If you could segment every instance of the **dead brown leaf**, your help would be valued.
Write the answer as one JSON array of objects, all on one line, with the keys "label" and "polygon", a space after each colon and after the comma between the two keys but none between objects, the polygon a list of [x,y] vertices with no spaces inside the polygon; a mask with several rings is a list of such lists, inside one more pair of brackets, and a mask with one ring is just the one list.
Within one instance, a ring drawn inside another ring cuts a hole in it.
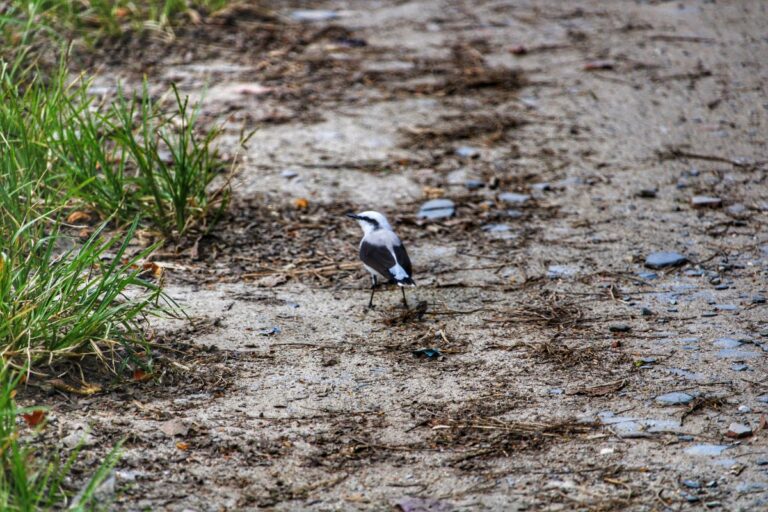
[{"label": "dead brown leaf", "polygon": [[22,417],[27,425],[31,428],[38,426],[46,417],[46,411],[42,410],[36,410],[29,413],[22,414]]},{"label": "dead brown leaf", "polygon": [[91,216],[89,213],[82,211],[75,211],[70,213],[66,219],[67,223],[72,224],[83,223],[81,222],[87,223],[91,221]]},{"label": "dead brown leaf", "polygon": [[70,385],[59,379],[54,379],[47,382],[56,389],[69,393],[85,396],[89,396],[101,392],[102,388],[99,385],[83,383],[83,387],[77,387]]}]

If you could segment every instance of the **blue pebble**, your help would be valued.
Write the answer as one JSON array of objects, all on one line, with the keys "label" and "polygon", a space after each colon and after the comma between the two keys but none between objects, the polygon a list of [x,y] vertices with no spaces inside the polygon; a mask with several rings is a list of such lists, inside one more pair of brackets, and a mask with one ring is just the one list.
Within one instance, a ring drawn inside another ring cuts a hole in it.
[{"label": "blue pebble", "polygon": [[688,261],[686,257],[679,253],[675,252],[656,252],[647,256],[645,262],[645,266],[654,269],[659,269],[669,267],[673,267],[682,265]]}]

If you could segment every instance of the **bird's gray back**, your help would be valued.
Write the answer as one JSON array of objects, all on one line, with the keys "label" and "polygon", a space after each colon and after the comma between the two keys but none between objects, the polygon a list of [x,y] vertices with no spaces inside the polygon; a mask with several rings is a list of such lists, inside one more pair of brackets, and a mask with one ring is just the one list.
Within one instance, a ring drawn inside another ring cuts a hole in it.
[{"label": "bird's gray back", "polygon": [[396,246],[402,245],[399,238],[393,231],[385,229],[378,229],[363,237],[361,243],[367,243],[378,246],[384,246],[391,250]]}]

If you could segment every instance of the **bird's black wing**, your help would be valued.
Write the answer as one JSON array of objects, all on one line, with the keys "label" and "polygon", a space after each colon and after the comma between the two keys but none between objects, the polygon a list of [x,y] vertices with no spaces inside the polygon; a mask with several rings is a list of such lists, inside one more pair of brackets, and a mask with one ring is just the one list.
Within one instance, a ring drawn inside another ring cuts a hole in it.
[{"label": "bird's black wing", "polygon": [[408,277],[412,277],[412,265],[409,257],[405,248],[403,244],[394,245],[393,249],[397,260],[397,261],[405,271],[407,273]]},{"label": "bird's black wing", "polygon": [[389,269],[395,266],[396,262],[391,252],[384,245],[376,245],[363,241],[360,247],[360,258],[364,264],[373,269],[390,280],[394,278]]}]

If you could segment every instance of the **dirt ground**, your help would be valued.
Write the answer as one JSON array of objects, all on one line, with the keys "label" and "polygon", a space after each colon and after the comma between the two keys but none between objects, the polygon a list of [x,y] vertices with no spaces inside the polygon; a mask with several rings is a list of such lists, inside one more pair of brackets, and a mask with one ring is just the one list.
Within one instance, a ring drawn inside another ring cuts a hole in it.
[{"label": "dirt ground", "polygon": [[[360,1],[248,3],[178,31],[174,42],[127,38],[80,62],[95,76],[94,94],[114,94],[118,82],[137,85],[145,72],[154,90],[165,90],[171,82],[202,102],[204,120],[225,127],[220,150],[238,163],[232,211],[213,234],[155,257],[166,270],[167,293],[186,308],[190,321],[153,321],[158,370],[153,381],[118,383],[90,398],[54,392],[43,401],[53,408],[51,436],[70,443],[87,430],[85,473],[117,440],[126,438],[123,457],[106,489],[115,510],[622,510],[768,510],[768,229],[768,36],[768,4],[760,1]],[[397,289],[379,292],[375,310],[367,311],[368,279],[356,260],[359,228],[342,214],[371,209],[386,213],[411,252],[418,287],[408,291],[412,309],[404,311]],[[427,221],[416,216],[422,202],[441,195],[456,202],[455,217]],[[648,254],[661,251],[681,253],[687,264],[654,270],[643,265]],[[440,357],[418,357],[420,349],[438,349]],[[695,195],[720,199],[696,205]]]}]

